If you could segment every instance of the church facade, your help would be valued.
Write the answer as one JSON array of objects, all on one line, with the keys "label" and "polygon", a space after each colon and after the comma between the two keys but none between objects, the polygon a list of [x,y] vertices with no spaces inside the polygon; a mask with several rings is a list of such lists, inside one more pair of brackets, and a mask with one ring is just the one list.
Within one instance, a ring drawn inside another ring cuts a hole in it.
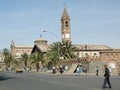
[{"label": "church facade", "polygon": [[18,59],[21,58],[21,54],[25,53],[29,55],[30,55],[33,48],[33,46],[27,45],[16,45],[12,39],[10,47],[12,56],[13,56]]},{"label": "church facade", "polygon": [[[106,45],[86,45],[74,44],[74,45],[77,49],[76,48],[76,53],[78,56],[80,63],[82,63],[84,69],[85,68],[86,68],[88,72],[93,73],[95,73],[95,67],[98,66],[99,68],[100,73],[103,73],[104,68],[102,67],[106,64],[110,67],[112,68],[112,73],[115,74],[120,74],[120,49],[114,49]],[[47,48],[50,46],[46,43],[48,42],[40,37],[40,39],[35,41],[34,44],[34,46],[27,46],[23,45],[25,46],[15,45],[15,44],[12,40],[11,45],[11,51],[12,55],[18,58],[20,58],[20,55],[23,53],[27,53],[28,55],[35,51],[36,50],[40,50],[40,52],[47,52]],[[71,32],[70,21],[70,17],[67,12],[66,7],[64,7],[64,9],[61,19],[61,34],[62,38],[61,36],[62,41],[66,41],[71,42]],[[77,65],[77,62],[76,63]]]},{"label": "church facade", "polygon": [[[114,49],[106,45],[78,45],[74,44],[75,48],[76,46],[77,48],[76,52],[78,56],[79,57],[81,62],[83,62],[83,68],[85,68],[89,71],[87,72],[95,73],[95,67],[98,66],[99,68],[100,73],[103,73],[104,69],[103,67],[106,63],[112,70],[112,73],[116,74],[120,74],[120,49]],[[67,12],[66,8],[64,8],[63,14],[61,20],[61,27],[62,41],[71,41],[71,37],[70,24],[70,17]]]}]

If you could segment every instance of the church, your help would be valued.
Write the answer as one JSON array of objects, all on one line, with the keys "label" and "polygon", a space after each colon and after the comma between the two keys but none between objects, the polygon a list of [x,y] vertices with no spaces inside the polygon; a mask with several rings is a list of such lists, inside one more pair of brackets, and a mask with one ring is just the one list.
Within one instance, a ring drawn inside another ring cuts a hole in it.
[{"label": "church", "polygon": [[[86,45],[76,44],[72,44],[78,49],[75,51],[80,59],[78,60],[74,60],[69,62],[65,62],[63,63],[77,65],[78,63],[78,61],[82,64],[83,68],[87,69],[87,72],[90,73],[95,73],[95,67],[98,66],[99,68],[99,72],[102,73],[104,72],[104,67],[103,67],[106,63],[110,68],[111,66],[112,72],[112,74],[120,74],[120,49],[114,49],[106,45]],[[44,40],[41,36],[40,38],[34,41],[34,45],[33,46],[21,45],[16,45],[13,40],[11,43],[11,51],[12,55],[16,57],[16,58],[20,58],[21,56],[21,54],[26,53],[29,55],[30,55],[32,51],[33,52],[37,50],[40,52],[46,53],[49,46],[49,43],[48,45],[47,40]],[[64,7],[63,13],[61,19],[61,37],[62,35],[61,40],[63,41],[67,41],[71,42],[71,32],[70,21],[70,17],[67,11],[66,7]]]}]

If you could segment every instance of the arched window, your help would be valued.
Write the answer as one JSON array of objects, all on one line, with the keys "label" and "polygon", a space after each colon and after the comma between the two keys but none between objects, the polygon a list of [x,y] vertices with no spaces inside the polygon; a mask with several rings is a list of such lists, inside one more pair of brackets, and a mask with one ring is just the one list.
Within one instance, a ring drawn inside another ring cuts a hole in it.
[{"label": "arched window", "polygon": [[89,54],[87,53],[85,53],[85,57],[89,57]]},{"label": "arched window", "polygon": [[98,54],[94,53],[93,55],[96,56]]},{"label": "arched window", "polygon": [[15,51],[18,52],[18,50]]},{"label": "arched window", "polygon": [[65,27],[68,27],[68,21],[65,22]]},{"label": "arched window", "polygon": [[93,53],[93,58],[96,58],[97,56],[97,54],[95,53]]}]

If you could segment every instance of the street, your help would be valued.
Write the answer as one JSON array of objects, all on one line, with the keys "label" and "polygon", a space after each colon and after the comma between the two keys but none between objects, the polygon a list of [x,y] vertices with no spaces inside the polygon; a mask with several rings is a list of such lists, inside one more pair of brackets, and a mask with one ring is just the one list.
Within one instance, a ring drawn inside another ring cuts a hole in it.
[{"label": "street", "polygon": [[[67,75],[63,74],[64,75],[55,75],[46,73],[34,72],[14,73],[16,72],[0,72],[0,90],[104,90],[102,89],[101,88],[102,84],[103,84],[104,77],[102,76],[95,76],[91,75],[81,76],[69,75],[71,74]],[[112,89],[109,89],[112,90],[120,90],[120,76],[111,76],[110,80],[111,78]],[[104,89],[107,90],[109,90],[108,88]]]}]

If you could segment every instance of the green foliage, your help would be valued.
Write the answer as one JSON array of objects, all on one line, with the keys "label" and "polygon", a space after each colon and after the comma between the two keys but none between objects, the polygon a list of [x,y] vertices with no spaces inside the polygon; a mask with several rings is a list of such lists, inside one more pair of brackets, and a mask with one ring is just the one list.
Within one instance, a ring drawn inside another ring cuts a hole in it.
[{"label": "green foliage", "polygon": [[43,59],[44,55],[45,54],[36,52],[32,54],[31,54],[30,58],[31,60],[31,64],[35,64],[36,66],[36,70],[38,73],[40,66],[39,65],[40,61],[42,63],[44,60],[43,61],[44,57]]},{"label": "green foliage", "polygon": [[[66,60],[67,59],[72,59],[77,57],[75,54],[75,48],[72,44],[71,42],[62,42],[61,45],[60,53],[61,57],[62,57]],[[64,47],[62,49],[62,46],[66,46]]]},{"label": "green foliage", "polygon": [[50,45],[52,46],[50,46],[48,51],[46,55],[50,63],[51,61],[52,63],[55,64],[59,61],[59,52],[58,47],[59,49],[60,42],[56,42],[52,44]]},{"label": "green foliage", "polygon": [[27,66],[27,64],[29,59],[29,55],[27,53],[23,53],[22,55],[21,53],[21,57],[22,63],[23,61],[26,68]]},{"label": "green foliage", "polygon": [[13,55],[9,53],[9,54],[6,55],[4,59],[4,61],[7,67],[9,68],[11,66],[16,66],[17,65],[18,67],[19,64],[17,60],[12,56]]},{"label": "green foliage", "polygon": [[46,55],[48,59],[48,61],[54,63],[52,64],[56,64],[61,58],[61,56],[64,60],[76,58],[77,56],[73,53],[75,53],[74,50],[75,52],[75,47],[73,46],[71,42],[56,42],[52,44],[50,45],[52,46],[50,46],[48,51]]},{"label": "green foliage", "polygon": [[9,53],[10,55],[10,52],[6,47],[5,49],[4,47],[3,52],[4,57],[6,57]]}]

